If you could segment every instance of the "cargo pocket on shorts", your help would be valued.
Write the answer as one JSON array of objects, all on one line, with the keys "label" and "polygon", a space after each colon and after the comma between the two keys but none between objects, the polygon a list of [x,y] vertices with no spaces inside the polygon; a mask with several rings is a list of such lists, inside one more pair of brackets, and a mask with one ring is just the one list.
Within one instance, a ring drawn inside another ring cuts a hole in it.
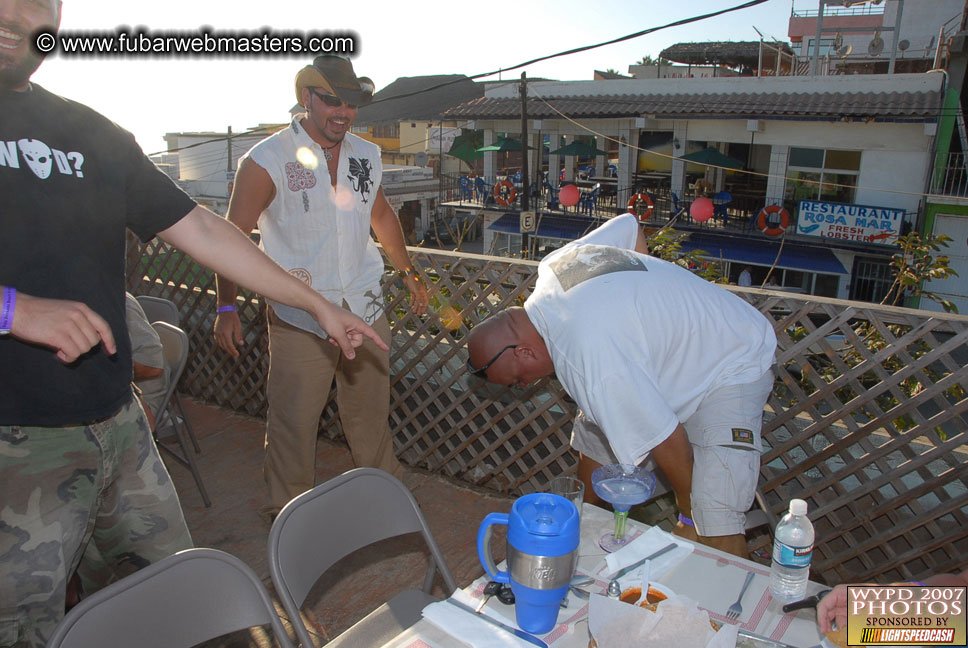
[{"label": "cargo pocket on shorts", "polygon": [[14,616],[4,616],[0,617],[0,647],[14,646],[22,638],[23,626],[23,618],[19,615]]}]

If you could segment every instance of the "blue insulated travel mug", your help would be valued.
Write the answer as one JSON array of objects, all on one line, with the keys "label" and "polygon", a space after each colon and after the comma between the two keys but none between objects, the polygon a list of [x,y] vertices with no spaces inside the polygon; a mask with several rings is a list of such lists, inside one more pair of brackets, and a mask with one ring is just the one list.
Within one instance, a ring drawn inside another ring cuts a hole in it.
[{"label": "blue insulated travel mug", "polygon": [[[563,497],[547,493],[536,493],[524,496],[515,501],[509,514],[491,513],[485,517],[479,529],[477,543],[480,562],[493,581],[509,584],[515,596],[516,622],[521,629],[534,634],[548,633],[556,624],[561,601],[566,593],[577,563],[580,534],[580,519],[575,505]],[[507,571],[498,570],[490,553],[489,544],[494,525],[507,525]]]}]

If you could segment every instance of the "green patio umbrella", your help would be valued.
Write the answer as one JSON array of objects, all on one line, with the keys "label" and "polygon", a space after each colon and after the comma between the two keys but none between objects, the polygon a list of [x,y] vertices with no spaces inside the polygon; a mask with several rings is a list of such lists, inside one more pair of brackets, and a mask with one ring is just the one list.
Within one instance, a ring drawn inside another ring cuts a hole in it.
[{"label": "green patio umbrella", "polygon": [[681,156],[677,158],[686,161],[726,168],[729,169],[741,169],[745,166],[743,162],[737,159],[722,153],[717,149],[713,147],[708,148]]},{"label": "green patio umbrella", "polygon": [[558,149],[550,152],[553,154],[569,156],[590,157],[595,157],[601,155],[606,155],[606,151],[598,149],[592,145],[579,140],[576,140]]},{"label": "green patio umbrella", "polygon": [[455,138],[447,154],[457,158],[469,164],[483,157],[483,153],[476,150],[483,145],[483,131],[477,130],[459,135]]},{"label": "green patio umbrella", "polygon": [[491,145],[481,147],[475,150],[482,153],[490,151],[501,152],[514,152],[522,150],[522,144],[520,140],[503,137]]}]

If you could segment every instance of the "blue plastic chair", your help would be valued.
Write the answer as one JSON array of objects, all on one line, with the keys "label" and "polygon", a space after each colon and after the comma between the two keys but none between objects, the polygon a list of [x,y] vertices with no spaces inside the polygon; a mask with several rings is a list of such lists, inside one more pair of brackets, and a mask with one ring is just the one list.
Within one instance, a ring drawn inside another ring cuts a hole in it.
[{"label": "blue plastic chair", "polygon": [[458,181],[460,192],[460,200],[464,201],[465,199],[469,201],[473,199],[474,195],[474,186],[473,186],[470,178],[466,176],[461,176]]},{"label": "blue plastic chair", "polygon": [[489,198],[490,186],[486,183],[482,177],[477,177],[475,180],[475,188],[478,201],[482,204],[486,204]]},{"label": "blue plastic chair", "polygon": [[728,217],[727,206],[733,200],[729,191],[720,191],[715,194],[712,199],[714,206],[714,217],[722,219],[724,225],[728,224]]},{"label": "blue plastic chair", "polygon": [[550,182],[545,181],[542,186],[546,193],[547,201],[547,208],[551,210],[557,209],[558,205],[558,191]]},{"label": "blue plastic chair", "polygon": [[682,207],[679,197],[676,192],[670,192],[671,208],[670,217],[675,217],[680,211]]},{"label": "blue plastic chair", "polygon": [[579,202],[579,211],[594,214],[597,209],[597,203],[601,190],[601,184],[596,184],[591,191],[582,193]]}]

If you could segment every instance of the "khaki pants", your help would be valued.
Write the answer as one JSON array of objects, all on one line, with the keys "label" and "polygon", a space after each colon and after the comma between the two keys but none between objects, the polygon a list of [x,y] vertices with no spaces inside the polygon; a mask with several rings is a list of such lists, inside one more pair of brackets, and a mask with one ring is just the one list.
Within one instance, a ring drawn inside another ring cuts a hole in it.
[{"label": "khaki pants", "polygon": [[[389,355],[368,340],[357,350],[354,360],[344,359],[339,348],[313,334],[284,323],[270,311],[269,336],[270,366],[267,383],[268,412],[264,474],[269,490],[269,512],[276,514],[288,501],[315,486],[316,443],[320,417],[335,377],[337,388],[337,403],[341,424],[355,464],[359,467],[377,467],[401,479],[404,471],[395,456],[388,428],[389,404]],[[382,316],[372,326],[386,343],[390,343],[390,328],[387,319]]]}]

